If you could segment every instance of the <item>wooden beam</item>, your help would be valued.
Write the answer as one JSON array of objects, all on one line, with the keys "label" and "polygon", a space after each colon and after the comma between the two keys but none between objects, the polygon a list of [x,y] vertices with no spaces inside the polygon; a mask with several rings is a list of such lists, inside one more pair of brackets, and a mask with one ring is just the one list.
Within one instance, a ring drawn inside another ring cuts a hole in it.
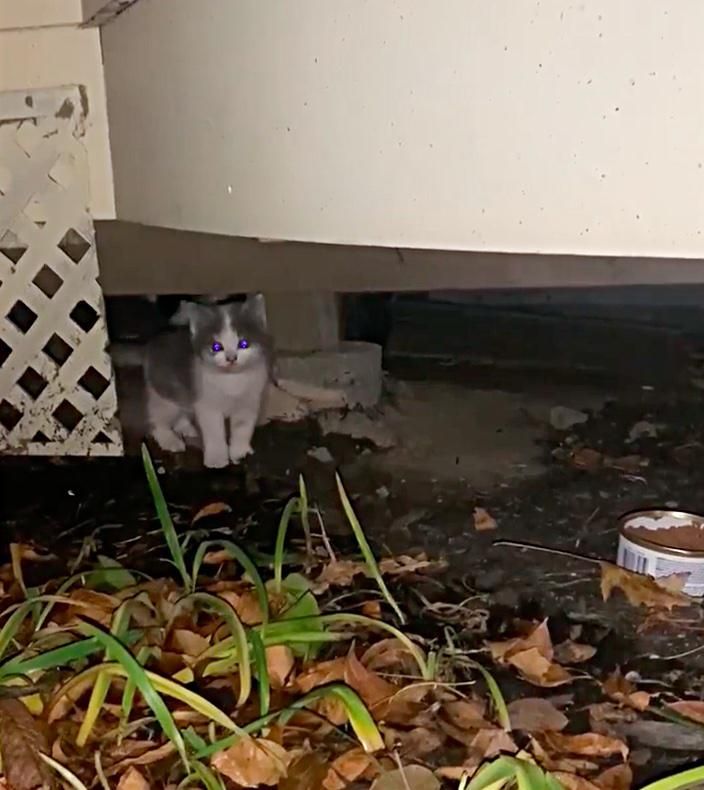
[{"label": "wooden beam", "polygon": [[296,242],[265,243],[252,239],[169,229],[116,221],[97,221],[96,226],[102,288],[107,295],[218,293],[254,291],[276,292],[311,291],[344,292],[384,291],[427,291],[457,289],[577,287],[704,283],[704,261],[700,259],[551,255],[424,250]]}]

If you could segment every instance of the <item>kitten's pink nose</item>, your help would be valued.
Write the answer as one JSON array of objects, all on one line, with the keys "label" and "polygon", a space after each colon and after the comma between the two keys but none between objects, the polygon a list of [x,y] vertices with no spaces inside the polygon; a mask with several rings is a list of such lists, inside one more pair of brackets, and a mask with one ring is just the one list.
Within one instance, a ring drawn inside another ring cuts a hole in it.
[{"label": "kitten's pink nose", "polygon": [[227,355],[226,353],[226,358],[227,362],[231,364],[237,362],[238,357],[237,353],[228,353]]}]

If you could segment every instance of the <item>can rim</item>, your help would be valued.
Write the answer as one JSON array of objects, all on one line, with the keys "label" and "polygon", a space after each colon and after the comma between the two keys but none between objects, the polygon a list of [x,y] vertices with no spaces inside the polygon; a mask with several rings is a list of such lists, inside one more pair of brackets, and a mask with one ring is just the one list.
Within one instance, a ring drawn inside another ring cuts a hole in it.
[{"label": "can rim", "polygon": [[691,521],[699,522],[699,526],[704,527],[704,518],[701,514],[664,508],[657,508],[646,510],[641,509],[629,511],[618,518],[618,531],[620,536],[633,544],[657,553],[704,560],[704,549],[684,549],[677,547],[666,546],[635,535],[629,534],[626,522],[637,516],[648,516],[656,518],[666,516],[677,518],[685,518]]}]

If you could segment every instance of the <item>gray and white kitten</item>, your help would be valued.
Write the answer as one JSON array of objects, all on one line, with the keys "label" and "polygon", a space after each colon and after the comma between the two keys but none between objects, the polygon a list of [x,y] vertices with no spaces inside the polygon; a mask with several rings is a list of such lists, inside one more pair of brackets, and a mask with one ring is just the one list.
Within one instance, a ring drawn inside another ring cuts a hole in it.
[{"label": "gray and white kitten", "polygon": [[177,453],[185,449],[185,440],[201,437],[205,467],[220,468],[239,461],[252,452],[251,442],[270,375],[270,356],[263,297],[257,295],[237,304],[207,305],[193,302],[183,305],[189,326],[159,335],[148,344],[145,363],[145,376],[147,392],[147,411],[151,435],[163,450]]}]

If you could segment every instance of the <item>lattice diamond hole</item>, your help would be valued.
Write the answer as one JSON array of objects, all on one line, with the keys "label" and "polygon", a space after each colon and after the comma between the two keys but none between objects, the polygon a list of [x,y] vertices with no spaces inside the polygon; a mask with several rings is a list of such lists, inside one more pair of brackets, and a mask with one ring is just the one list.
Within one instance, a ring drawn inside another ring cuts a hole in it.
[{"label": "lattice diamond hole", "polygon": [[31,442],[39,444],[49,444],[50,440],[43,432],[39,431],[32,437]]},{"label": "lattice diamond hole", "polygon": [[43,352],[60,367],[66,362],[73,352],[73,350],[58,334],[53,334],[52,336],[43,348]]},{"label": "lattice diamond hole", "polygon": [[106,434],[101,431],[96,434],[92,441],[93,444],[97,444],[112,445],[113,442]]},{"label": "lattice diamond hole", "polygon": [[16,265],[26,252],[28,248],[26,244],[20,240],[14,232],[8,229],[0,238],[0,251]]},{"label": "lattice diamond hole", "polygon": [[79,328],[86,332],[90,331],[98,319],[98,314],[91,306],[84,301],[79,301],[70,314],[70,317]]},{"label": "lattice diamond hole", "polygon": [[83,415],[67,400],[63,400],[53,412],[54,417],[67,431],[72,432],[81,420]]},{"label": "lattice diamond hole", "polygon": [[66,255],[75,263],[79,263],[88,250],[90,249],[91,245],[84,237],[73,228],[69,228],[57,246]]},{"label": "lattice diamond hole", "polygon": [[0,423],[6,430],[10,431],[18,424],[23,414],[8,401],[3,399],[0,403]]},{"label": "lattice diamond hole", "polygon": [[8,345],[0,338],[0,368],[9,357],[12,352],[12,348]]},{"label": "lattice diamond hole", "polygon": [[44,264],[33,280],[34,285],[42,291],[48,298],[52,298],[63,284],[63,280],[49,267]]},{"label": "lattice diamond hole", "polygon": [[107,379],[93,367],[91,365],[86,371],[82,377],[78,381],[79,385],[97,400],[103,394],[111,382]]},{"label": "lattice diamond hole", "polygon": [[49,383],[37,372],[29,366],[18,380],[17,383],[25,393],[35,400],[39,397]]},{"label": "lattice diamond hole", "polygon": [[36,313],[22,301],[18,300],[7,315],[7,317],[21,332],[26,333],[33,325],[37,318]]}]

